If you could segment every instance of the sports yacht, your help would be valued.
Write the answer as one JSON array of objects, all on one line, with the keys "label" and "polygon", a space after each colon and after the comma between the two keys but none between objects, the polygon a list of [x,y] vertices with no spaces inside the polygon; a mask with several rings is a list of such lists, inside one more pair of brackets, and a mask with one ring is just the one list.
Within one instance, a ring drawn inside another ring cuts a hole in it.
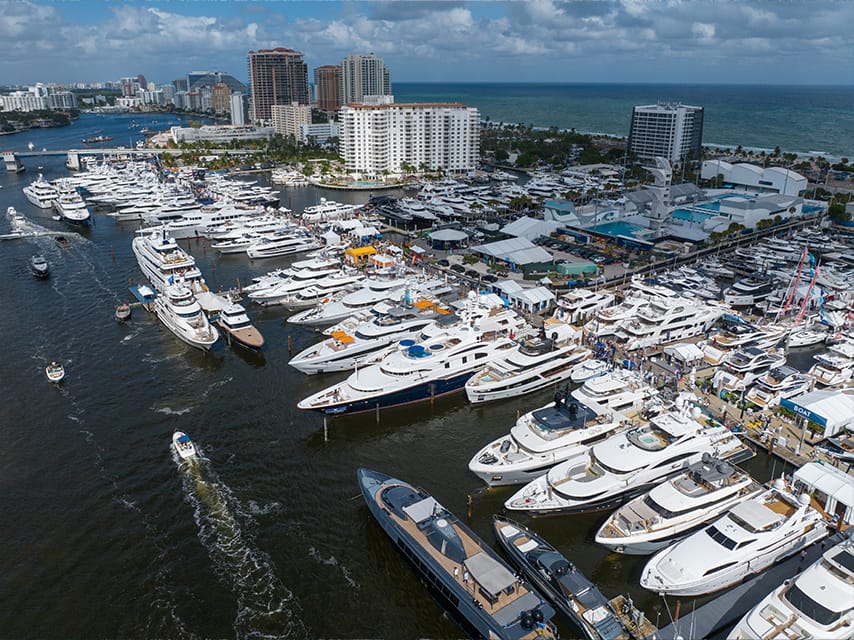
[{"label": "sports yacht", "polygon": [[44,179],[41,173],[37,179],[27,186],[22,189],[29,202],[35,206],[42,209],[52,209],[58,194],[56,187]]},{"label": "sports yacht", "polygon": [[496,515],[493,519],[493,527],[497,540],[513,564],[519,567],[523,575],[549,599],[559,611],[579,629],[587,640],[633,640],[654,636],[656,630],[640,611],[634,608],[630,601],[620,596],[609,600],[598,589],[579,569],[541,536],[520,524]]},{"label": "sports yacht", "polygon": [[849,538],[825,551],[818,560],[793,579],[787,580],[751,609],[735,626],[727,637],[733,640],[763,640],[767,638],[820,638],[824,640],[846,640],[851,638],[851,630],[854,625],[854,599],[851,592],[854,587],[854,539]]},{"label": "sports yacht", "polygon": [[834,386],[849,381],[854,375],[854,340],[847,339],[832,345],[828,349],[826,353],[815,355],[816,364],[811,367],[808,373],[814,378],[818,384],[826,386]]},{"label": "sports yacht", "polygon": [[426,400],[461,390],[469,378],[486,363],[514,348],[516,342],[508,336],[527,331],[527,323],[512,310],[503,309],[477,322],[467,322],[438,333],[425,342],[402,347],[389,353],[380,363],[358,369],[344,381],[312,395],[298,403],[298,408],[315,410],[328,414],[349,414]]},{"label": "sports yacht", "polygon": [[191,289],[185,283],[169,284],[155,300],[155,313],[165,326],[180,339],[191,346],[205,350],[209,349],[219,339],[219,332],[209,322]]},{"label": "sports yacht", "polygon": [[743,349],[729,353],[723,360],[719,369],[713,376],[713,383],[716,388],[720,387],[729,391],[745,390],[756,380],[770,370],[785,365],[786,355],[766,351],[756,347],[748,347]]},{"label": "sports yacht", "polygon": [[574,383],[581,383],[606,374],[611,368],[610,364],[605,361],[592,358],[588,358],[575,364],[570,371],[570,380]]},{"label": "sports yacht", "polygon": [[724,292],[724,303],[733,307],[748,307],[764,300],[773,292],[774,288],[773,284],[770,278],[757,275],[746,277],[736,281],[728,288]]},{"label": "sports yacht", "polygon": [[572,397],[584,404],[595,403],[604,406],[610,410],[619,412],[629,416],[640,411],[646,402],[659,393],[657,389],[645,383],[640,375],[629,370],[619,369],[586,380],[583,385],[572,392]]},{"label": "sports yacht", "polygon": [[655,416],[648,425],[616,434],[586,451],[554,467],[545,475],[532,481],[504,502],[507,509],[524,511],[534,515],[568,512],[580,513],[613,508],[669,478],[682,472],[685,468],[701,459],[704,452],[726,459],[746,459],[753,452],[723,425],[704,426],[697,422],[701,410],[695,407],[690,415],[686,405],[680,409]]},{"label": "sports yacht", "polygon": [[685,340],[704,333],[720,318],[724,311],[722,307],[703,303],[694,303],[684,298],[653,299],[638,309],[634,318],[623,323],[614,336],[617,341],[623,343],[625,350],[629,351],[651,347],[666,343]]},{"label": "sports yacht", "polygon": [[815,345],[824,342],[828,335],[827,327],[816,324],[798,329],[793,329],[789,335],[787,341],[789,348],[795,348]]},{"label": "sports yacht", "polygon": [[736,504],[759,494],[764,489],[747,474],[728,463],[704,453],[700,461],[691,465],[681,474],[654,487],[646,493],[631,500],[612,514],[596,533],[595,541],[616,552],[634,555],[651,554],[685,537],[707,522],[716,518]]},{"label": "sports yacht", "polygon": [[566,398],[566,394],[559,394],[554,402],[522,415],[508,433],[491,442],[476,453],[469,463],[469,469],[489,486],[524,484],[544,474],[552,467],[568,459],[581,455],[591,447],[623,429],[627,423],[625,416],[607,410],[601,406],[593,405],[587,406]]},{"label": "sports yacht", "polygon": [[810,376],[802,374],[797,370],[787,365],[783,365],[770,370],[756,380],[755,384],[746,395],[745,399],[761,408],[772,408],[778,405],[782,399],[794,397],[809,391],[812,383]]},{"label": "sports yacht", "polygon": [[781,477],[773,486],[752,499],[740,502],[712,524],[670,547],[665,548],[650,559],[643,571],[640,582],[641,586],[655,592],[679,596],[697,596],[720,590],[762,571],[777,561],[790,555],[828,535],[822,513],[813,507],[808,494],[794,495]]},{"label": "sports yacht", "polygon": [[497,554],[459,519],[442,506],[434,497],[410,484],[379,472],[359,467],[357,475],[362,495],[372,515],[432,591],[442,606],[449,611],[471,637],[491,638],[509,640],[528,640],[556,638],[557,634],[550,621],[555,611],[534,588],[516,576]]},{"label": "sports yacht", "polygon": [[251,322],[244,307],[237,303],[230,303],[221,310],[216,320],[216,324],[225,332],[225,336],[229,343],[232,339],[236,342],[251,349],[261,349],[264,344],[264,337]]},{"label": "sports yacht", "polygon": [[74,226],[84,226],[90,224],[90,213],[83,199],[74,187],[63,183],[58,186],[57,196],[54,202],[54,207],[63,221]]},{"label": "sports yacht", "polygon": [[194,258],[182,249],[172,237],[162,228],[140,230],[132,241],[132,248],[141,270],[154,286],[158,292],[163,292],[171,283],[182,281],[195,290],[203,287],[204,283],[200,270],[196,267]]},{"label": "sports yacht", "polygon": [[188,435],[181,431],[174,431],[172,438],[172,443],[175,450],[179,457],[184,460],[196,457],[197,453],[196,447]]},{"label": "sports yacht", "polygon": [[49,264],[43,255],[39,254],[31,257],[29,265],[31,273],[37,278],[43,279],[49,277],[50,273]]},{"label": "sports yacht", "polygon": [[247,256],[251,259],[258,259],[285,256],[320,248],[323,244],[311,235],[301,232],[288,231],[275,233],[260,238],[246,249]]},{"label": "sports yacht", "polygon": [[65,371],[63,365],[54,361],[45,367],[45,372],[46,376],[51,383],[60,383],[65,377]]},{"label": "sports yacht", "polygon": [[580,346],[581,332],[562,322],[553,320],[544,326],[540,335],[520,340],[517,346],[491,361],[466,382],[465,389],[470,402],[479,403],[519,396],[567,381],[575,364],[590,357],[591,351]]}]

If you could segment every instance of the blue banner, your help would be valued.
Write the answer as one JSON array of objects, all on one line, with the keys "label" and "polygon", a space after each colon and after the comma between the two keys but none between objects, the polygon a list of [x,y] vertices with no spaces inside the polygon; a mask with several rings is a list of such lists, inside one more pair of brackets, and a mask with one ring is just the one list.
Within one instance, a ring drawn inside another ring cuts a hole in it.
[{"label": "blue banner", "polygon": [[808,409],[798,404],[794,400],[785,398],[781,400],[781,406],[791,411],[796,415],[807,419],[823,427],[827,427],[826,418],[812,412]]}]

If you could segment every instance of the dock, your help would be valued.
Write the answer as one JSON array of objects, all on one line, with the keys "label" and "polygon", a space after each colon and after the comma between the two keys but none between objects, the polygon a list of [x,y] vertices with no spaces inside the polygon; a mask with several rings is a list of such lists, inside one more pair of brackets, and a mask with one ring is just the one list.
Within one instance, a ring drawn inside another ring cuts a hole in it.
[{"label": "dock", "polygon": [[[690,613],[661,629],[657,633],[647,636],[646,640],[675,640],[679,638],[706,638],[716,632],[735,625],[746,613],[786,580],[792,578],[818,559],[824,551],[843,541],[846,536],[841,532],[836,532],[821,542],[806,548],[806,557],[802,560],[799,552],[795,554],[717,597]],[[683,600],[683,604],[687,607],[687,600]]]}]

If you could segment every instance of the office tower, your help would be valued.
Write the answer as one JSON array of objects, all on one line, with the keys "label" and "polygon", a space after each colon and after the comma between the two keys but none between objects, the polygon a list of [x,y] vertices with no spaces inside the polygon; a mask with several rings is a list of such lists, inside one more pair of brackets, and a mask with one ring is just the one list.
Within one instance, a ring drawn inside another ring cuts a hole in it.
[{"label": "office tower", "polygon": [[357,104],[362,102],[365,95],[392,95],[390,73],[385,67],[383,60],[372,53],[367,55],[356,54],[346,57],[341,64],[341,99],[346,104]]},{"label": "office tower", "polygon": [[341,91],[341,67],[336,65],[324,65],[315,69],[315,101],[317,109],[327,112],[336,112],[342,106]]},{"label": "office tower", "polygon": [[271,106],[277,104],[289,105],[293,102],[306,105],[310,104],[309,93],[308,70],[301,53],[287,48],[278,48],[269,50],[250,51],[248,55],[249,83],[251,94],[251,119],[255,121],[262,120],[269,121],[271,117]]},{"label": "office tower", "polygon": [[680,162],[689,157],[700,158],[702,150],[703,108],[675,103],[661,103],[654,105],[636,106],[633,111],[628,146],[629,150],[645,161],[658,157],[666,158],[672,162]]}]

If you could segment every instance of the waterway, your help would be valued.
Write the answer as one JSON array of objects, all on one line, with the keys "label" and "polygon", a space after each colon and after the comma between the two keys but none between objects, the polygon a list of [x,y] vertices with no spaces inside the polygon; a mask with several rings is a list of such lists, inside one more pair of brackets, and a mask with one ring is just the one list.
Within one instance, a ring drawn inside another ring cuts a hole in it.
[{"label": "waterway", "polygon": [[[282,309],[249,309],[268,344],[260,355],[220,345],[207,355],[185,345],[138,307],[127,325],[113,320],[115,304],[129,298],[127,286],[142,280],[131,250],[133,227],[96,213],[94,226],[62,248],[51,238],[5,241],[0,248],[0,332],[4,345],[0,383],[0,511],[7,522],[0,539],[0,635],[12,638],[106,638],[111,637],[236,638],[454,638],[462,632],[445,616],[369,514],[356,486],[356,468],[367,465],[422,486],[452,511],[464,517],[468,494],[473,495],[472,528],[491,543],[491,520],[512,489],[485,490],[465,465],[482,444],[507,432],[518,414],[547,403],[551,392],[483,406],[469,406],[461,395],[424,405],[332,422],[325,432],[321,417],[296,410],[296,401],[340,379],[344,375],[304,376],[287,365],[289,340],[294,354],[319,339],[316,333],[285,324]],[[614,555],[592,544],[593,535],[604,514],[535,519],[532,526],[567,554],[608,594],[629,592],[652,620],[668,618],[660,598],[637,587],[644,559]],[[217,256],[204,241],[185,242],[213,287],[227,287],[290,261],[284,259],[251,263],[243,256]],[[45,229],[64,229],[46,213],[29,205],[20,191],[38,172],[35,165],[21,175],[0,174],[0,206],[11,206]],[[283,191],[282,201],[297,210],[324,197],[364,201],[369,195],[300,188]],[[204,453],[197,468],[178,463],[169,444],[175,428],[189,433]],[[782,471],[782,464],[761,454],[745,465],[763,481]],[[51,279],[39,281],[28,274],[27,260],[39,251],[51,262]],[[65,363],[67,379],[57,387],[47,382],[42,368],[53,359]],[[67,174],[62,157],[45,157],[37,161],[48,180]],[[86,116],[61,133],[78,139],[93,129]],[[37,144],[57,149],[65,143],[46,135]],[[8,221],[1,217],[0,233],[8,232]],[[577,633],[563,624],[564,638]]]}]

